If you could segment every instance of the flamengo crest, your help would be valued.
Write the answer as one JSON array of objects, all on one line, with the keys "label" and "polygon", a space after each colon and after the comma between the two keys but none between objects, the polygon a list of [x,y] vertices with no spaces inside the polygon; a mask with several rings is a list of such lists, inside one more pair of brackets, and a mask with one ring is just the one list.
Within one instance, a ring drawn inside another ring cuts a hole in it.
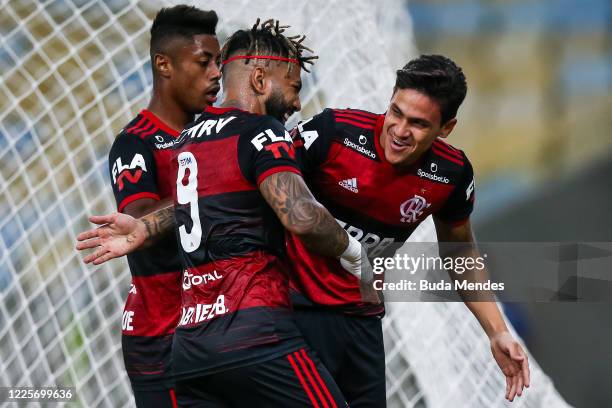
[{"label": "flamengo crest", "polygon": [[422,213],[424,209],[428,208],[431,204],[427,202],[425,198],[421,196],[415,194],[415,196],[401,204],[400,208],[400,212],[402,217],[400,222],[414,223]]}]

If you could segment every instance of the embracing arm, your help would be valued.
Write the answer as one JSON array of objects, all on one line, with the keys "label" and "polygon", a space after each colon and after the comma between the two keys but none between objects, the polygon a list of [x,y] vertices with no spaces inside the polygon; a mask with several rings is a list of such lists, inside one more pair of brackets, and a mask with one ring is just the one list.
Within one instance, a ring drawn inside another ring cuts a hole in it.
[{"label": "embracing arm", "polygon": [[292,172],[279,172],[266,178],[259,187],[261,194],[274,211],[285,228],[292,233],[298,236],[308,249],[320,255],[339,257],[344,253],[349,244],[349,237],[345,230],[339,225],[331,214],[313,196],[301,176]]},{"label": "embracing arm", "polygon": [[101,226],[81,233],[77,237],[78,241],[76,250],[95,249],[95,252],[84,258],[85,263],[101,264],[107,261],[133,252],[138,249],[146,248],[171,231],[175,224],[173,204],[166,202],[166,206],[137,219],[127,214],[117,213],[101,216],[93,216],[89,218],[90,222]]}]

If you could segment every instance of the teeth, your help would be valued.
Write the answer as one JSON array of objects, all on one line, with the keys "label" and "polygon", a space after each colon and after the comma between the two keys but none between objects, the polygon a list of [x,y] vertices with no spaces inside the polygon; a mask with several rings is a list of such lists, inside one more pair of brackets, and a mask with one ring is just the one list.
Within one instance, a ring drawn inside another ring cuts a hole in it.
[{"label": "teeth", "polygon": [[394,143],[400,146],[409,146],[409,143],[407,142],[402,142],[398,139],[396,138],[394,138],[392,139]]}]

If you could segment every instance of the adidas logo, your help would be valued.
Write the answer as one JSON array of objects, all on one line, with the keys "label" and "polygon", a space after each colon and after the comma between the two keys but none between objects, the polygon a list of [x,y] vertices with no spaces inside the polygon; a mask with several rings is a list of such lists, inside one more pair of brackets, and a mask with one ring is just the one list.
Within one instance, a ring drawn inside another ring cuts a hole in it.
[{"label": "adidas logo", "polygon": [[339,182],[338,184],[342,187],[346,189],[355,193],[358,193],[357,183],[357,179],[356,178],[352,178],[350,179],[346,179]]}]

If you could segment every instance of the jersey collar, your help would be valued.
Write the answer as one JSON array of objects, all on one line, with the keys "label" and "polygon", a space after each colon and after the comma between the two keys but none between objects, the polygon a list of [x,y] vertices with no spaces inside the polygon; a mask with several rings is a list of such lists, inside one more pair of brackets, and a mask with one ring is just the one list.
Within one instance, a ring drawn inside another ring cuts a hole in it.
[{"label": "jersey collar", "polygon": [[146,109],[141,110],[140,115],[144,116],[156,126],[160,129],[174,137],[176,137],[181,133],[175,130],[165,123],[150,111]]}]

